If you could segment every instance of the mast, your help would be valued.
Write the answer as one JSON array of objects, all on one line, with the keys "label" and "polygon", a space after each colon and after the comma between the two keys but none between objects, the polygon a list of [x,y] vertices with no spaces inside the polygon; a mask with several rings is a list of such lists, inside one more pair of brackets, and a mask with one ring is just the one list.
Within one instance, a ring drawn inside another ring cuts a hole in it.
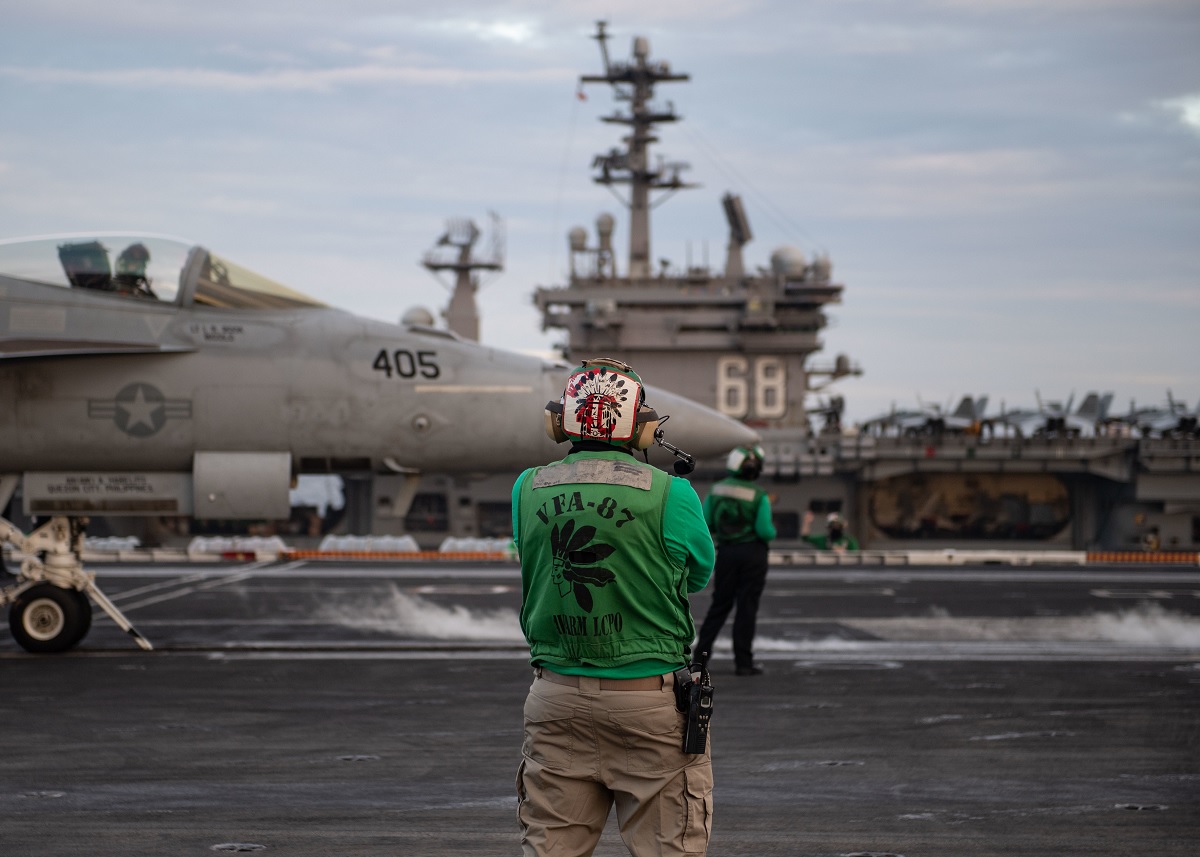
[{"label": "mast", "polygon": [[593,180],[602,185],[629,184],[630,222],[628,276],[630,282],[650,278],[650,192],[654,190],[674,191],[695,186],[681,181],[680,172],[689,166],[682,163],[659,163],[657,168],[650,168],[648,151],[650,144],[659,141],[653,130],[658,124],[679,120],[670,101],[663,110],[650,105],[656,83],[689,81],[689,75],[673,73],[666,62],[650,62],[649,41],[643,37],[634,38],[632,62],[611,62],[607,50],[606,22],[598,21],[595,38],[599,44],[606,73],[602,75],[582,75],[580,83],[607,83],[614,87],[617,99],[630,102],[629,113],[616,112],[601,121],[629,126],[630,133],[622,139],[626,146],[595,157],[593,167],[599,171]]},{"label": "mast", "polygon": [[627,126],[624,145],[594,159],[596,183],[630,185],[630,253],[628,275],[617,277],[612,260],[612,218],[605,215],[596,220],[597,245],[593,247],[583,226],[569,230],[571,267],[567,286],[538,288],[534,294],[544,327],[567,331],[562,354],[572,360],[599,353],[618,353],[668,388],[766,431],[781,431],[786,439],[800,436],[808,422],[804,398],[810,393],[809,375],[831,379],[858,372],[845,358],[829,369],[808,369],[808,358],[822,349],[820,331],[828,324],[824,307],[841,302],[843,286],[832,281],[829,260],[821,257],[810,262],[798,248],[783,245],[772,253],[769,268],[747,265],[743,251],[754,235],[739,196],[728,192],[721,201],[729,227],[728,255],[723,270],[712,270],[706,263],[673,270],[668,261],[651,271],[649,209],[652,191],[672,192],[689,186],[678,177],[683,165],[648,166],[648,149],[658,123],[680,121],[670,104],[664,110],[651,105],[655,83],[687,81],[689,75],[673,73],[666,61],[652,61],[646,39],[634,39],[632,60],[621,64],[610,59],[605,24],[599,23],[595,37],[601,48],[604,74],[581,76],[581,83],[608,82],[622,106],[606,122]]},{"label": "mast", "polygon": [[[446,231],[439,239],[434,249],[427,252],[422,261],[423,266],[435,274],[441,271],[454,271],[456,276],[450,303],[443,313],[449,330],[470,341],[479,341],[479,318],[476,300],[479,283],[476,270],[501,271],[504,263],[503,230],[498,217],[492,213],[492,249],[489,258],[476,258],[471,250],[481,234],[473,219],[457,218],[447,221]],[[448,252],[437,248],[451,248]]]}]

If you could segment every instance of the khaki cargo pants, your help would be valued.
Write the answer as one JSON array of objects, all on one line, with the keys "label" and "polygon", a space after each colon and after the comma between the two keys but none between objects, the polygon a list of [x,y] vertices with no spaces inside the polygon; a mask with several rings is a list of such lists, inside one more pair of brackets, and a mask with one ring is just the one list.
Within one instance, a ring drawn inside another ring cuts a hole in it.
[{"label": "khaki cargo pants", "polygon": [[600,679],[581,677],[577,688],[535,677],[524,707],[523,759],[517,773],[518,812],[524,857],[584,857],[593,853],[614,802],[622,838],[634,857],[656,855],[705,855],[711,831],[713,781],[710,754],[686,755],[681,752],[683,715],[676,710],[672,675],[666,675],[659,690],[603,690]]}]

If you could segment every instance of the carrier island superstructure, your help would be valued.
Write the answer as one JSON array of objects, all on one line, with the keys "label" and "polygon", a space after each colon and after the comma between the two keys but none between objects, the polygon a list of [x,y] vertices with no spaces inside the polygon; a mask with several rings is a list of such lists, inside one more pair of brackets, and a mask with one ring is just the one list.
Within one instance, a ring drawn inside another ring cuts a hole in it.
[{"label": "carrier island superstructure", "polygon": [[[622,145],[594,158],[595,183],[624,190],[628,212],[628,259],[623,271],[618,270],[613,217],[600,215],[593,235],[581,227],[570,230],[570,279],[565,286],[536,289],[534,299],[546,328],[563,331],[562,353],[570,361],[601,354],[621,357],[654,381],[759,429],[767,456],[763,484],[773,496],[780,545],[796,544],[805,512],[814,512],[817,532],[828,512],[842,513],[865,547],[892,548],[924,546],[1122,548],[1138,544],[1144,534],[1155,529],[1163,548],[1195,549],[1200,540],[1200,447],[1196,440],[1058,436],[1022,437],[979,431],[890,437],[842,430],[840,396],[817,396],[832,381],[861,372],[845,355],[825,365],[809,363],[820,350],[827,309],[841,302],[844,286],[834,280],[829,257],[808,258],[793,246],[775,249],[767,266],[748,266],[743,253],[753,234],[739,197],[727,192],[720,201],[730,230],[723,269],[689,265],[682,270],[652,264],[650,212],[654,197],[687,189],[679,165],[651,158],[657,128],[680,120],[671,103],[656,104],[655,87],[689,80],[665,62],[652,60],[648,40],[635,38],[630,61],[610,60],[605,26],[596,31],[603,67],[600,74],[581,76],[581,84],[608,84],[619,108],[602,120],[623,129]],[[720,462],[705,462],[691,478],[701,493],[723,474]]]},{"label": "carrier island superstructure", "polygon": [[[684,167],[650,156],[659,128],[680,120],[671,104],[655,102],[656,87],[690,80],[665,62],[653,60],[647,39],[636,38],[629,61],[610,59],[606,28],[600,23],[596,34],[602,61],[602,73],[581,76],[580,85],[605,84],[615,93],[618,109],[602,120],[622,130],[621,145],[594,158],[594,182],[625,195],[628,244],[623,266],[614,242],[618,223],[609,213],[598,216],[593,230],[577,227],[568,234],[570,267],[566,285],[536,288],[533,297],[545,329],[559,331],[564,361],[607,355],[627,361],[649,380],[745,422],[759,431],[767,457],[762,483],[773,497],[779,548],[802,547],[799,537],[806,512],[814,512],[816,533],[830,512],[841,513],[865,549],[1137,549],[1151,532],[1165,550],[1195,551],[1200,545],[1200,440],[1076,435],[1068,431],[1018,435],[998,430],[874,433],[841,426],[842,399],[828,385],[861,371],[846,355],[819,362],[827,310],[840,304],[845,287],[834,279],[831,259],[786,246],[771,252],[767,266],[747,263],[751,225],[739,197],[728,192],[720,200],[730,230],[723,268],[689,264],[679,268],[654,258],[651,241],[651,210],[664,196],[693,187],[682,179]],[[428,547],[447,537],[503,537],[511,532],[510,478],[456,479],[426,474],[415,497],[407,498],[391,476],[351,485],[349,532],[408,532]],[[451,306],[474,294],[469,273],[480,266],[465,243],[456,259],[460,282]],[[701,496],[724,472],[721,461],[703,461],[690,477]],[[654,449],[651,462],[665,468],[671,460]],[[476,328],[471,324],[451,328],[470,339]],[[852,396],[852,379],[838,384]]]}]

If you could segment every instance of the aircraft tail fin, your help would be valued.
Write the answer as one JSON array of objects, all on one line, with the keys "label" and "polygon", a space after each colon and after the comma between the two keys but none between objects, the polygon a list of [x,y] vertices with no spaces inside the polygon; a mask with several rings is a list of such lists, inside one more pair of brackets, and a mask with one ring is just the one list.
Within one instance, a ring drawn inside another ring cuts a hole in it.
[{"label": "aircraft tail fin", "polygon": [[1075,413],[1076,416],[1086,419],[1098,419],[1100,415],[1100,398],[1097,392],[1089,392]]}]

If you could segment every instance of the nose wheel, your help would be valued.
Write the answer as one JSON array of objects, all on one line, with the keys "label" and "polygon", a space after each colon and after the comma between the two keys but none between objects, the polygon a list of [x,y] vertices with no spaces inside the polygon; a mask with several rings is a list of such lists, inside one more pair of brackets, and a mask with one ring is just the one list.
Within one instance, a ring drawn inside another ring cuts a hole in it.
[{"label": "nose wheel", "polygon": [[83,543],[83,522],[57,516],[27,536],[5,519],[0,518],[0,542],[8,542],[25,555],[20,568],[11,572],[15,580],[7,586],[0,586],[0,605],[9,604],[9,626],[14,638],[21,647],[32,653],[59,653],[75,647],[91,629],[93,601],[121,628],[131,635],[143,650],[153,650],[151,645],[96,585],[94,575],[83,571],[80,555]]},{"label": "nose wheel", "polygon": [[64,589],[49,583],[39,583],[25,590],[14,598],[9,610],[9,625],[14,638],[22,648],[34,653],[58,653],[76,646],[88,634],[92,621],[92,608],[85,594],[73,589]]}]

